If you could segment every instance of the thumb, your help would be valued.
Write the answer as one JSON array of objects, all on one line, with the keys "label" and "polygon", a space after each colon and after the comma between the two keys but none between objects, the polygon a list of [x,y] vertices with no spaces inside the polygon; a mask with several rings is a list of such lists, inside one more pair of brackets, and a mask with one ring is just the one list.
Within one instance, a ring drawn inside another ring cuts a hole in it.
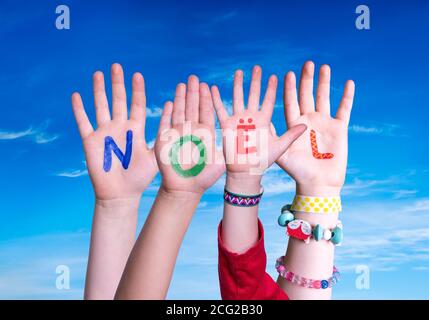
[{"label": "thumb", "polygon": [[272,156],[272,160],[273,162],[277,160],[289,147],[293,142],[297,139],[306,131],[307,127],[305,124],[300,124],[291,128],[279,138],[277,140],[274,144],[273,152],[271,156]]}]

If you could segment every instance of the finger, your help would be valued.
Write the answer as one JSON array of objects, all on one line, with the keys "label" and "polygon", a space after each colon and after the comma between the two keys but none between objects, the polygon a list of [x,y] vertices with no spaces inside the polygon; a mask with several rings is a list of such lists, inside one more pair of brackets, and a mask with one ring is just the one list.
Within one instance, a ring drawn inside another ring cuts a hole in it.
[{"label": "finger", "polygon": [[319,72],[318,84],[316,94],[316,111],[330,116],[330,83],[331,71],[329,65],[322,65]]},{"label": "finger", "polygon": [[111,68],[112,92],[112,116],[113,120],[119,120],[123,121],[127,120],[127,113],[126,92],[124,82],[124,77],[123,70],[121,65],[117,63],[114,63]]},{"label": "finger", "polygon": [[214,128],[215,121],[214,120],[214,111],[213,102],[209,87],[206,83],[201,83],[199,87],[200,94],[199,107],[199,122],[208,126],[211,128]]},{"label": "finger", "polygon": [[273,151],[271,155],[272,157],[269,162],[273,162],[277,160],[280,156],[284,154],[284,153],[295,140],[297,139],[306,131],[307,127],[305,124],[300,124],[291,128],[278,139],[274,145],[274,147]]},{"label": "finger", "polygon": [[71,97],[73,111],[78,127],[82,139],[86,138],[88,136],[94,131],[92,126],[85,111],[81,97],[79,93],[73,93],[72,98]]},{"label": "finger", "polygon": [[105,88],[104,76],[102,72],[98,71],[93,74],[93,90],[94,100],[96,115],[97,127],[107,123],[111,120],[107,97],[106,95]]},{"label": "finger", "polygon": [[191,75],[188,80],[187,90],[186,97],[185,117],[186,121],[189,121],[197,123],[199,119],[199,79],[195,75]]},{"label": "finger", "polygon": [[145,84],[144,79],[141,73],[134,73],[132,81],[132,98],[130,110],[130,119],[134,120],[139,123],[142,127],[144,132],[145,123],[146,119],[146,105]]},{"label": "finger", "polygon": [[166,130],[167,130],[171,128],[172,117],[173,109],[173,104],[171,101],[167,101],[164,105],[164,110],[163,108],[162,114],[160,120],[158,133],[161,134]]},{"label": "finger", "polygon": [[212,86],[211,89],[212,97],[214,105],[214,106],[219,122],[221,125],[228,120],[229,117],[227,112],[224,107],[223,104],[218,87],[216,86]]},{"label": "finger", "polygon": [[299,103],[298,105],[296,86],[296,78],[294,72],[288,72],[285,77],[284,84],[284,94],[283,98],[284,102],[284,111],[287,125],[290,127],[292,126],[290,124],[297,120],[300,116]]},{"label": "finger", "polygon": [[353,81],[349,79],[346,83],[341,101],[336,116],[336,118],[345,122],[348,124],[350,120],[350,116],[352,108],[355,90],[355,85]]},{"label": "finger", "polygon": [[179,83],[176,88],[172,117],[172,122],[173,126],[181,124],[185,121],[185,109],[186,89],[186,85],[183,83]]},{"label": "finger", "polygon": [[273,112],[276,99],[276,94],[278,81],[276,76],[272,75],[269,79],[267,88],[264,99],[262,105],[261,111],[264,113],[267,118],[271,120],[272,114]]},{"label": "finger", "polygon": [[303,66],[300,80],[299,91],[299,99],[300,113],[303,114],[314,112],[314,104],[313,89],[314,67],[314,62],[308,61]]},{"label": "finger", "polygon": [[258,111],[260,100],[261,79],[262,75],[262,70],[260,66],[254,66],[253,70],[252,71],[252,76],[249,93],[248,103],[247,108],[251,111]]},{"label": "finger", "polygon": [[243,73],[240,69],[235,72],[234,78],[233,91],[233,113],[235,114],[240,113],[244,111],[244,104],[243,83]]}]

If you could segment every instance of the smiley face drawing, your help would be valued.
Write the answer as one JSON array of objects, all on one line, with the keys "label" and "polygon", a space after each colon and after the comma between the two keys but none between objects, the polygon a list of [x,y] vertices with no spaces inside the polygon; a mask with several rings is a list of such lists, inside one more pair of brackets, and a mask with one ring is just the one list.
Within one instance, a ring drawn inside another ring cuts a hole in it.
[{"label": "smiley face drawing", "polygon": [[311,227],[309,223],[305,221],[298,219],[296,219],[287,224],[286,233],[289,236],[303,241],[307,244],[309,243],[311,235]]}]

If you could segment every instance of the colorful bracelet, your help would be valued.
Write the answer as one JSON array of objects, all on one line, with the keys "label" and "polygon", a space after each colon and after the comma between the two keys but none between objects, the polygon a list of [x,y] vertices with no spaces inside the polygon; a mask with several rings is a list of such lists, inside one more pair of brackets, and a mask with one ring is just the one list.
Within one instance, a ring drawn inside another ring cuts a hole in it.
[{"label": "colorful bracelet", "polygon": [[290,210],[293,211],[297,211],[302,212],[311,213],[332,214],[341,212],[342,208],[340,196],[332,197],[315,197],[296,195],[292,203]]},{"label": "colorful bracelet", "polygon": [[262,197],[263,193],[263,189],[261,187],[261,191],[259,194],[255,195],[241,195],[230,192],[225,188],[224,191],[224,201],[231,205],[243,207],[250,207],[258,205]]},{"label": "colorful bracelet", "polygon": [[301,240],[308,244],[311,238],[314,238],[317,242],[323,239],[327,241],[331,241],[335,245],[340,246],[343,238],[342,222],[338,220],[336,227],[332,229],[324,228],[318,224],[313,228],[311,226],[307,221],[300,219],[296,219],[293,213],[289,211],[290,209],[290,205],[287,205],[282,208],[281,213],[278,219],[278,222],[280,226],[286,227],[286,234],[291,237]]},{"label": "colorful bracelet", "polygon": [[338,221],[336,227],[332,229],[324,228],[318,224],[313,229],[309,222],[299,219],[295,219],[288,223],[286,227],[286,233],[287,235],[296,239],[304,241],[307,245],[309,243],[311,238],[313,238],[317,241],[324,240],[332,242],[336,246],[340,246],[343,238],[343,233],[341,221]]},{"label": "colorful bracelet", "polygon": [[303,287],[317,289],[324,289],[331,288],[339,281],[340,277],[340,273],[334,265],[333,269],[333,273],[331,277],[327,279],[318,280],[310,279],[297,275],[291,271],[287,270],[287,269],[284,265],[283,260],[284,262],[284,255],[276,260],[276,264],[275,267],[280,276],[286,280],[292,283],[299,285]]}]

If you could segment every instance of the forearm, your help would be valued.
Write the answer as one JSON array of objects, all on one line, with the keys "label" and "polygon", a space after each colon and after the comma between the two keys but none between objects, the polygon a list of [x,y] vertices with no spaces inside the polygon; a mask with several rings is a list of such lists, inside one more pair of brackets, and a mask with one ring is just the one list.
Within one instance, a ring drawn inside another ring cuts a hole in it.
[{"label": "forearm", "polygon": [[[289,242],[284,261],[285,266],[291,271],[302,277],[313,279],[327,279],[333,274],[334,252],[335,245],[332,242],[324,240],[320,241],[311,240],[308,244],[294,238],[289,238]],[[279,276],[277,281],[280,286],[288,295],[290,299],[330,299],[332,294],[332,288],[322,289],[305,288],[290,282]],[[338,214],[318,214],[295,212],[295,218],[304,220],[310,223],[313,227],[319,224],[324,228],[333,229],[338,221]],[[313,188],[309,187],[297,186],[297,194],[311,196],[338,196],[340,191],[339,188],[329,188],[317,186]]]},{"label": "forearm", "polygon": [[171,192],[167,191],[161,186],[153,206],[137,241],[132,251],[116,294],[115,299],[165,299],[172,276],[176,260],[183,238],[190,223],[194,212],[200,200],[201,194],[186,192]]},{"label": "forearm", "polygon": [[[240,254],[243,253],[253,246],[258,241],[258,206],[246,207],[242,207],[234,206],[225,202],[224,205],[224,211],[221,234],[224,244],[229,251]],[[226,189],[231,192],[244,195],[252,195],[259,194],[261,190],[261,178],[260,176],[245,174],[236,174],[228,173],[226,180]]]},{"label": "forearm", "polygon": [[92,228],[89,258],[86,279],[84,297],[86,299],[113,299],[127,260],[135,241],[135,237],[140,196],[135,198],[109,200],[96,200]]}]

